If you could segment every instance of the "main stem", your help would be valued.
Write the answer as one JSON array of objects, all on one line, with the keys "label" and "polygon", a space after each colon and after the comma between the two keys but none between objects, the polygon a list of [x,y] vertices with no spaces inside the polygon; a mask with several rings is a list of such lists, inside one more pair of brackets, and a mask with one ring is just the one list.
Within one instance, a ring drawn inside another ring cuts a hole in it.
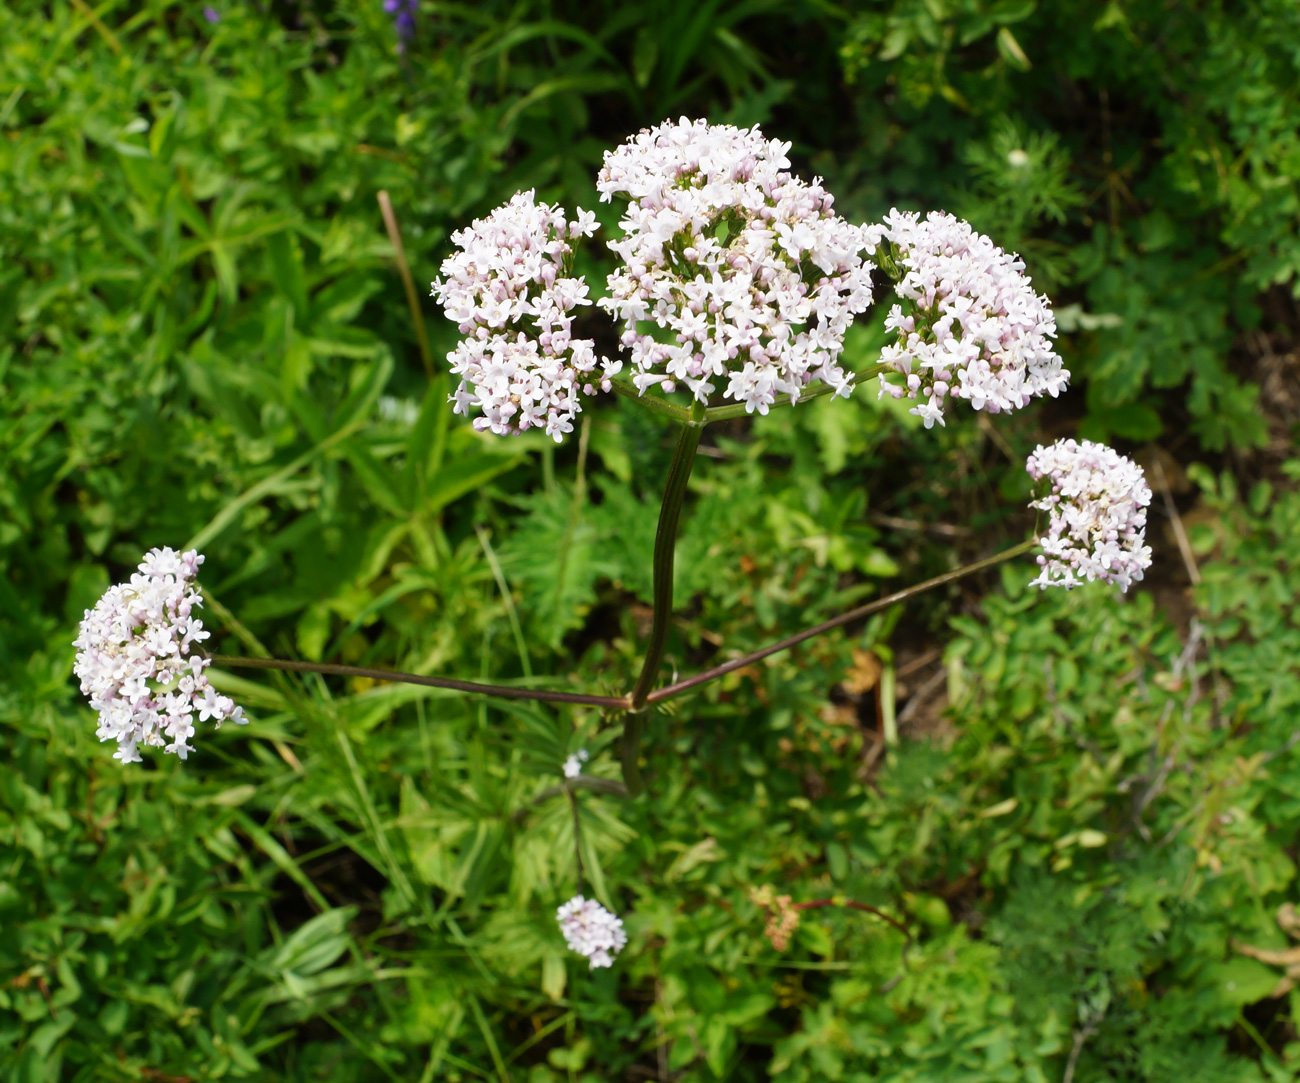
[{"label": "main stem", "polygon": [[690,417],[682,426],[669,470],[660,511],[653,556],[653,610],[652,625],[640,674],[630,696],[629,712],[624,725],[622,756],[624,781],[632,795],[638,795],[645,790],[638,763],[640,742],[644,728],[646,705],[662,664],[672,615],[675,546],[681,510],[694,460],[705,422],[705,405],[697,402],[692,407]]}]

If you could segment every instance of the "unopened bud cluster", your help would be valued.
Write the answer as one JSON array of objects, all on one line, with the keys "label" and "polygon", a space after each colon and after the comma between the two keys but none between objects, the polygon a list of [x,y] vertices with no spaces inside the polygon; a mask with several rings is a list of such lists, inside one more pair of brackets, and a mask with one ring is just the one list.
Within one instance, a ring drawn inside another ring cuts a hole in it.
[{"label": "unopened bud cluster", "polygon": [[1039,446],[1027,460],[1026,469],[1034,481],[1049,480],[1051,492],[1030,506],[1049,513],[1048,533],[1039,540],[1044,553],[1037,558],[1042,572],[1032,583],[1041,587],[1056,585],[1071,588],[1083,580],[1102,580],[1126,590],[1132,581],[1140,581],[1153,556],[1145,541],[1146,510],[1152,496],[1141,469],[1134,462],[1102,444],[1064,439],[1048,447]]},{"label": "unopened bud cluster", "polygon": [[901,385],[881,378],[880,395],[917,400],[910,412],[922,418],[927,428],[944,423],[943,406],[948,395],[967,400],[974,409],[995,413],[1024,407],[1032,397],[1047,393],[1056,398],[1070,378],[1051,342],[1057,331],[1048,299],[1034,292],[1019,258],[1002,250],[967,223],[945,213],[933,212],[925,218],[893,210],[882,225],[869,228],[875,244],[890,242],[880,253],[880,263],[899,277],[894,288],[905,304],[892,306],[885,328],[895,334],[896,340],[884,348],[880,359],[904,380]]},{"label": "unopened bud cluster", "polygon": [[170,548],[151,549],[127,584],[113,585],[81,622],[74,671],[92,707],[99,713],[98,738],[119,743],[113,757],[125,763],[141,761],[139,746],[159,747],[184,759],[192,749],[188,742],[195,732],[195,721],[244,723],[243,710],[213,688],[204,672],[210,661],[195,651],[199,643],[210,636],[193,610],[202,603],[194,581],[203,557],[193,550],[179,554]]}]

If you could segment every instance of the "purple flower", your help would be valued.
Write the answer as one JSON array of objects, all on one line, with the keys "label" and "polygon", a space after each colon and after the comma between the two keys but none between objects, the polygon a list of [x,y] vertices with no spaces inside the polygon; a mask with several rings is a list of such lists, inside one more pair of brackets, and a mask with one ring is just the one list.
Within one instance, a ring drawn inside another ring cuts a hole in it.
[{"label": "purple flower", "polygon": [[416,26],[415,17],[418,11],[418,0],[383,0],[383,8],[385,12],[393,16],[393,27],[399,41],[398,50],[404,49],[404,44],[414,36]]},{"label": "purple flower", "polygon": [[203,16],[209,23],[214,24],[218,23],[220,19],[220,15],[212,6],[205,6],[203,10]]}]

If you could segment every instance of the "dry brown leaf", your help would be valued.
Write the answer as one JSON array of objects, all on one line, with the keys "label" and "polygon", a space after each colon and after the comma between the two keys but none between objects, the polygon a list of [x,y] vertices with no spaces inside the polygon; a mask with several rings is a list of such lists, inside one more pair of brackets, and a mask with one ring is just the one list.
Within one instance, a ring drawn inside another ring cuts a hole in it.
[{"label": "dry brown leaf", "polygon": [[879,680],[883,667],[878,657],[871,651],[855,648],[852,652],[853,662],[843,682],[844,691],[851,695],[862,695],[875,687]]}]

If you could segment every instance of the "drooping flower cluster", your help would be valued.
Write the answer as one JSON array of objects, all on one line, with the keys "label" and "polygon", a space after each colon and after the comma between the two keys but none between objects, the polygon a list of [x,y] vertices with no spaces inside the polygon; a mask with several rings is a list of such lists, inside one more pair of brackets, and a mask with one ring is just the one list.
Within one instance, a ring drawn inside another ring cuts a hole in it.
[{"label": "drooping flower cluster", "polygon": [[119,742],[114,757],[124,763],[141,761],[138,746],[165,747],[165,751],[186,759],[197,720],[246,722],[241,708],[213,689],[204,671],[211,661],[194,650],[209,634],[192,611],[202,603],[194,581],[203,557],[193,550],[179,554],[170,548],[151,549],[127,584],[113,585],[81,622],[74,671],[93,708],[99,712],[98,738]]},{"label": "drooping flower cluster", "polygon": [[[751,412],[765,413],[780,393],[796,399],[813,380],[822,380],[847,397],[852,377],[836,364],[848,325],[871,304],[870,264],[864,264],[865,230],[833,214],[831,197],[816,180],[809,184],[789,174],[788,143],[765,139],[758,128],[745,129],[684,119],[646,130],[607,155],[596,185],[604,201],[624,195],[630,202],[621,224],[626,236],[608,244],[624,264],[607,278],[612,297],[599,302],[623,322],[622,343],[630,349],[638,391],[659,383],[666,392],[683,383],[701,403],[717,388]],[[650,320],[660,329],[659,338],[639,326]]]},{"label": "drooping flower cluster", "polygon": [[566,758],[562,768],[564,777],[568,779],[577,778],[581,773],[583,764],[589,761],[589,752],[584,748]]},{"label": "drooping flower cluster", "polygon": [[573,251],[570,240],[595,232],[595,215],[579,209],[576,221],[568,222],[562,209],[535,201],[533,190],[515,195],[510,202],[452,236],[461,251],[447,258],[441,266],[442,279],[434,281],[432,292],[465,337],[448,356],[452,372],[462,378],[453,398],[455,412],[468,415],[474,406],[483,410],[474,427],[501,435],[541,427],[558,442],[572,427],[572,419],[579,411],[578,391],[593,392],[595,383],[608,389],[608,377],[620,370],[621,364],[596,357],[592,340],[571,337],[572,316],[577,306],[590,304],[584,279],[565,276]]},{"label": "drooping flower cluster", "polygon": [[1048,447],[1039,446],[1027,460],[1026,469],[1035,482],[1047,477],[1051,484],[1051,493],[1029,505],[1050,514],[1048,534],[1039,540],[1044,552],[1037,559],[1042,570],[1032,584],[1040,586],[1059,585],[1070,589],[1082,580],[1102,580],[1127,589],[1132,581],[1140,581],[1151,562],[1151,549],[1145,543],[1146,510],[1152,494],[1138,465],[1105,445],[1066,438]]},{"label": "drooping flower cluster", "polygon": [[577,895],[558,908],[557,917],[562,933],[570,949],[588,958],[592,969],[612,966],[613,957],[628,943],[621,920],[595,900],[587,900],[581,895]]},{"label": "drooping flower cluster", "polygon": [[943,404],[948,395],[967,400],[976,409],[994,413],[1024,407],[1031,397],[1046,393],[1056,397],[1070,378],[1050,341],[1056,335],[1055,318],[1045,297],[1035,293],[1021,261],[952,215],[932,211],[925,219],[893,209],[882,225],[868,228],[874,246],[886,240],[894,247],[881,249],[880,258],[887,270],[902,273],[894,288],[906,305],[894,305],[885,323],[897,340],[884,348],[880,359],[905,379],[904,387],[881,378],[880,395],[918,400],[910,412],[923,418],[926,428],[943,421]]}]

